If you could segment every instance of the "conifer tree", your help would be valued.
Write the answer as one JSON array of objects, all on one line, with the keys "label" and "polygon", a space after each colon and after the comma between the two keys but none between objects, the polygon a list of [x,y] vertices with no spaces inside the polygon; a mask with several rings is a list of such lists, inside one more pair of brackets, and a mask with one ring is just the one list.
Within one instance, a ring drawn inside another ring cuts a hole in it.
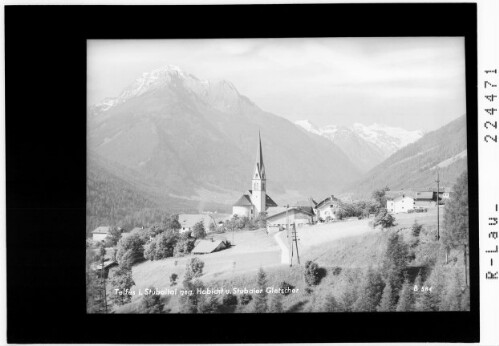
[{"label": "conifer tree", "polygon": [[393,298],[391,285],[389,283],[385,283],[385,286],[383,291],[381,300],[376,310],[380,312],[394,311],[393,304]]},{"label": "conifer tree", "polygon": [[257,275],[257,284],[260,291],[259,293],[255,294],[254,303],[254,311],[257,313],[262,313],[267,312],[268,305],[267,304],[267,292],[266,294],[267,283],[266,274],[262,268],[260,266],[260,268]]},{"label": "conifer tree", "polygon": [[442,241],[446,249],[458,248],[463,251],[465,282],[466,286],[468,286],[468,264],[468,250],[467,252],[469,241],[469,215],[468,192],[468,175],[466,170],[457,180],[457,181],[453,188],[453,192],[450,199],[445,205],[442,235]]},{"label": "conifer tree", "polygon": [[399,295],[399,300],[396,309],[396,311],[401,312],[412,311],[414,306],[413,295],[413,290],[411,286],[407,280],[403,283],[403,287],[400,294]]},{"label": "conifer tree", "polygon": [[353,307],[354,311],[375,311],[381,300],[385,284],[379,272],[376,271],[371,268],[369,268],[366,274],[359,292],[359,296]]},{"label": "conifer tree", "polygon": [[271,299],[270,302],[269,312],[275,313],[279,313],[283,312],[282,297],[282,295],[280,294],[273,294]]}]

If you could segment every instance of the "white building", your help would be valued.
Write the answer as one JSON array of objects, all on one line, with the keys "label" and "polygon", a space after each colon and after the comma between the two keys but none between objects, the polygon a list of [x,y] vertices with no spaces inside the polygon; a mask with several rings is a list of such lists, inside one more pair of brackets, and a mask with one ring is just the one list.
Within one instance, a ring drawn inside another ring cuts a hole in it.
[{"label": "white building", "polygon": [[92,239],[93,241],[97,241],[99,242],[105,240],[110,230],[110,226],[99,226],[101,227],[97,227],[93,232],[92,230]]},{"label": "white building", "polygon": [[288,221],[290,225],[295,224],[298,228],[306,224],[311,224],[313,220],[314,214],[312,208],[302,207],[291,207],[288,209],[285,207],[272,207],[267,210],[268,215],[266,219],[267,223],[267,228],[269,231],[283,229],[287,227]]},{"label": "white building", "polygon": [[414,210],[414,204],[415,206],[414,198],[411,196],[404,194],[403,194],[396,197],[387,197],[387,211],[391,213],[406,213],[410,210]]},{"label": "white building", "polygon": [[240,217],[256,218],[261,212],[266,212],[268,207],[276,207],[277,205],[266,193],[266,178],[260,135],[259,133],[259,141],[255,171],[252,180],[252,190],[249,190],[244,193],[233,206],[233,215],[237,215]]},{"label": "white building", "polygon": [[339,208],[339,200],[332,195],[331,196],[326,198],[315,206],[315,211],[318,220],[332,220],[336,219],[336,214]]}]

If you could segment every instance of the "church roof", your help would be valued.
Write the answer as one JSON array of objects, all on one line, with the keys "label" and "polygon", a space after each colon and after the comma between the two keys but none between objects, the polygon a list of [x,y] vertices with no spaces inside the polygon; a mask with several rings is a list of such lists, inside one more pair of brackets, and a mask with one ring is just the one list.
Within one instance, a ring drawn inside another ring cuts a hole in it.
[{"label": "church roof", "polygon": [[250,201],[250,196],[244,194],[232,205],[235,206],[252,206],[251,199]]},{"label": "church roof", "polygon": [[[252,206],[251,198],[252,190],[248,190],[232,205],[235,206]],[[272,199],[269,195],[266,194],[266,199],[265,204],[266,202],[266,207],[276,207],[277,205]]]}]

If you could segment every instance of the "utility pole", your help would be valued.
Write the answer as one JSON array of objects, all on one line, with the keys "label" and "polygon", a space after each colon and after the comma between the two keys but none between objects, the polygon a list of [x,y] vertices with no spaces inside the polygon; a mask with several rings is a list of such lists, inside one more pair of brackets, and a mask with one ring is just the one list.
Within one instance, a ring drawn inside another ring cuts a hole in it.
[{"label": "utility pole", "polygon": [[[298,241],[296,227],[296,223],[293,223],[292,240],[292,244],[294,243],[296,250],[297,263],[300,264],[300,261],[298,247]],[[293,250],[292,252],[292,257],[293,255]]]},{"label": "utility pole", "polygon": [[289,246],[289,262],[290,268],[292,265],[292,261],[293,253],[292,255],[293,248],[292,239],[290,230],[289,217],[288,210],[289,212],[289,205],[286,205],[286,220],[287,224],[286,229]]},{"label": "utility pole", "polygon": [[437,171],[437,181],[436,179],[437,187],[437,194],[436,198],[437,202],[437,242],[440,238],[439,231],[439,195],[439,182],[440,184],[439,175],[439,171]]}]

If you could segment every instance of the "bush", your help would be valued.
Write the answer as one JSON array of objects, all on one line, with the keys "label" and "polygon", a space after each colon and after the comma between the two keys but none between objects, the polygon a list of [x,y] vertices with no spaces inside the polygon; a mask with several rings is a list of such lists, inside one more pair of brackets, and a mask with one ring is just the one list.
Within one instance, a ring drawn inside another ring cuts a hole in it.
[{"label": "bush", "polygon": [[312,261],[307,261],[305,264],[305,271],[304,275],[305,281],[309,286],[313,286],[317,285],[320,281],[321,279],[320,268],[318,264]]},{"label": "bush", "polygon": [[192,258],[186,266],[185,278],[183,278],[187,281],[189,281],[194,278],[199,277],[202,275],[204,266],[204,262],[199,259],[200,258],[194,257],[196,258]]},{"label": "bush", "polygon": [[374,221],[374,225],[375,227],[379,225],[384,229],[396,226],[395,221],[395,219],[385,208],[381,208],[376,216]]},{"label": "bush", "polygon": [[252,300],[253,298],[251,294],[245,293],[244,294],[240,296],[242,297],[240,299],[241,305],[245,305],[249,304]]},{"label": "bush", "polygon": [[[281,293],[281,294],[285,296],[289,295],[291,293],[290,291],[296,287],[290,284],[285,281],[283,281],[279,284],[279,288],[283,290],[285,292]],[[286,292],[287,289],[290,292]]]},{"label": "bush", "polygon": [[176,273],[172,273],[170,276],[170,284],[171,286],[175,286],[177,284],[176,279],[177,281],[178,275]]},{"label": "bush", "polygon": [[257,293],[254,302],[254,312],[259,313],[263,313],[267,312],[268,307],[267,302],[267,294],[266,290],[267,286],[267,281],[266,274],[262,268],[260,266],[260,268],[257,275],[257,283],[259,290],[260,288],[260,293]]}]

